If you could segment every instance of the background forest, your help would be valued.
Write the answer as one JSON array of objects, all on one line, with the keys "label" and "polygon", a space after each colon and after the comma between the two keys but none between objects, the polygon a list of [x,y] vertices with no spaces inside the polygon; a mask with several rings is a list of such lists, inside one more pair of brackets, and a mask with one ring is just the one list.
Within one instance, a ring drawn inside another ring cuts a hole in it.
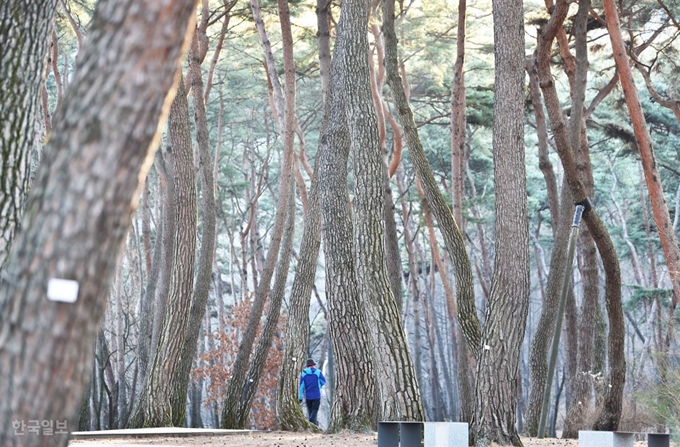
[{"label": "background forest", "polygon": [[[275,1],[202,0],[177,85],[177,95],[118,261],[101,329],[95,341],[90,383],[80,405],[80,431],[171,424],[198,427],[306,428],[294,394],[302,361],[312,356],[330,381],[322,400],[321,426],[333,428],[334,381],[343,361],[334,350],[328,322],[335,306],[326,299],[333,281],[327,231],[333,232],[323,182],[331,178],[319,161],[331,106],[330,53],[338,38],[339,1],[290,0],[287,19]],[[659,234],[639,145],[614,58],[605,9],[599,0],[572,3],[524,0],[523,11],[526,66],[523,111],[529,262],[529,291],[526,318],[506,321],[526,327],[519,352],[514,408],[518,431],[535,436],[563,275],[569,278],[560,348],[552,388],[546,433],[570,436],[599,422],[614,385],[623,386],[619,430],[679,430],[680,376],[676,277]],[[498,205],[499,176],[524,176],[494,157],[494,104],[495,77],[492,2],[396,0],[394,28],[398,42],[398,71],[432,175],[462,234],[472,270],[476,316],[484,323],[493,293],[500,239]],[[461,325],[460,277],[428,187],[422,180],[412,142],[398,116],[403,109],[382,59],[389,51],[381,3],[370,1],[367,30],[371,93],[386,167],[384,223],[387,272],[397,312],[386,320],[403,325],[426,420],[469,421],[473,411],[478,355],[464,349],[469,335]],[[617,0],[620,28],[656,161],[655,166],[675,245],[669,253],[676,253],[680,205],[680,0]],[[52,138],[52,119],[72,81],[81,46],[87,40],[95,5],[89,0],[59,0],[41,90],[36,147],[31,163],[33,173],[40,164],[42,146]],[[611,239],[620,271],[621,350],[614,349],[608,262],[597,250],[590,225],[581,225],[573,266],[566,259],[567,239],[574,211],[571,185],[561,160],[553,110],[568,120],[579,179]],[[565,4],[567,17],[543,60],[537,49],[552,14]],[[349,200],[360,201],[361,170],[353,166],[348,175]],[[558,99],[551,111],[545,75],[533,57],[546,62]],[[305,237],[322,244],[318,259],[305,248]],[[368,349],[352,338],[345,345],[359,352]],[[625,383],[616,378],[614,365],[624,365]],[[358,152],[349,153],[350,164],[363,163]],[[370,314],[356,323],[376,327]],[[295,282],[306,273],[308,288]],[[282,409],[298,406],[292,416]]]}]

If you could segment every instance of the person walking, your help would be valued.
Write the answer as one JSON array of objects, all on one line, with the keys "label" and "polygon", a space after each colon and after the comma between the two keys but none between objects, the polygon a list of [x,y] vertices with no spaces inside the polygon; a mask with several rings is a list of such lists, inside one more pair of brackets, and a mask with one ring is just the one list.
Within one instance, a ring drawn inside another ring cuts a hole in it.
[{"label": "person walking", "polygon": [[321,389],[326,382],[324,375],[320,370],[315,368],[316,364],[312,358],[308,358],[306,362],[306,367],[302,372],[300,377],[299,398],[299,402],[302,403],[302,399],[305,398],[308,411],[308,418],[311,423],[318,426],[317,416],[320,405],[321,393]]}]

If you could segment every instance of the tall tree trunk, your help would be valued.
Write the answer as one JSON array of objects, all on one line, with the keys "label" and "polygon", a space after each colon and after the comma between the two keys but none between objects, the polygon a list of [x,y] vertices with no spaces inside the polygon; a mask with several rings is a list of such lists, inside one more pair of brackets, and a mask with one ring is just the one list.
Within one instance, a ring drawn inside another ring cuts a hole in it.
[{"label": "tall tree trunk", "polygon": [[522,446],[516,427],[516,395],[519,359],[525,330],[530,288],[529,269],[530,265],[524,148],[524,32],[522,0],[509,1],[497,0],[493,3],[495,59],[494,127],[493,131],[494,177],[496,209],[496,234],[494,274],[482,336],[483,344],[477,367],[476,406],[472,426],[472,436],[476,446],[485,446],[492,442]]},{"label": "tall tree trunk", "polygon": [[[320,156],[318,160],[324,251],[326,262],[326,288],[328,308],[328,327],[336,362],[334,398],[328,431],[334,432],[343,429],[362,430],[373,426],[374,414],[375,379],[372,356],[367,347],[371,343],[367,328],[366,319],[356,284],[354,255],[352,249],[353,231],[347,182],[348,174],[347,162],[350,148],[350,138],[344,103],[344,66],[341,62],[347,51],[346,44],[342,41],[347,39],[346,22],[341,16],[331,69],[331,74],[328,128],[321,138]],[[358,57],[364,57],[367,53],[360,49]],[[362,28],[360,33],[365,33],[366,29]]]},{"label": "tall tree trunk", "polygon": [[[287,123],[294,123],[294,112],[285,117],[286,123],[282,128],[284,143],[283,155],[274,223],[272,230],[272,237],[265,261],[260,280],[257,287],[247,326],[242,338],[238,353],[233,366],[232,376],[228,386],[223,407],[222,422],[222,428],[232,428],[238,419],[239,404],[241,392],[248,369],[249,359],[266,299],[270,291],[271,281],[279,254],[287,212],[289,189],[287,185],[288,174],[292,172],[294,152],[294,126]],[[292,85],[288,85],[287,89],[294,89],[294,81]],[[257,5],[256,0],[251,0],[251,5]],[[292,46],[289,50],[292,60]],[[268,69],[275,71],[275,65]],[[285,71],[292,70],[287,65]]]},{"label": "tall tree trunk", "polygon": [[[619,74],[621,84],[629,111],[642,164],[653,214],[674,292],[672,300],[672,308],[674,312],[680,297],[680,251],[677,238],[673,228],[663,190],[660,174],[657,167],[651,139],[636,87],[634,82],[625,44],[623,40],[618,14],[614,0],[603,0],[603,5],[607,19],[607,25],[614,53],[614,57]],[[605,408],[597,424],[606,424],[605,420],[611,420],[615,409]],[[606,406],[613,405],[608,398]]]},{"label": "tall tree trunk", "polygon": [[0,55],[0,89],[3,93],[0,102],[0,142],[2,182],[0,182],[0,273],[5,269],[15,232],[20,225],[24,204],[28,194],[31,160],[36,143],[36,125],[40,117],[39,94],[45,73],[46,57],[57,4],[57,0],[41,1],[10,0],[0,5],[0,39],[3,43],[3,49]]},{"label": "tall tree trunk", "polygon": [[384,241],[384,192],[383,183],[387,168],[384,163],[379,139],[377,121],[371,97],[369,72],[365,62],[368,46],[366,31],[368,20],[368,10],[364,1],[351,1],[343,7],[341,14],[343,36],[339,36],[337,44],[345,46],[336,55],[339,70],[332,73],[342,78],[343,96],[345,104],[345,118],[348,122],[350,142],[353,150],[354,174],[356,183],[354,205],[354,250],[356,283],[370,332],[376,376],[381,378],[377,383],[382,420],[422,420],[424,416],[419,391],[400,316],[387,276]]},{"label": "tall tree trunk", "polygon": [[[194,121],[196,125],[196,137],[198,145],[198,166],[201,191],[201,243],[198,255],[197,270],[189,319],[189,324],[182,350],[181,362],[177,373],[173,379],[175,381],[173,397],[173,424],[180,427],[183,423],[186,409],[186,395],[190,380],[191,368],[200,334],[201,321],[206,309],[211,284],[216,237],[216,214],[215,183],[213,175],[213,159],[211,155],[202,76],[200,54],[207,49],[197,48],[200,39],[195,35],[189,55],[189,75],[191,82],[194,110]],[[207,26],[208,8],[203,7],[201,29],[203,34]],[[207,37],[201,41],[207,47]]]},{"label": "tall tree trunk", "polygon": [[[5,378],[0,385],[0,445],[66,445],[68,435],[22,438],[14,436],[10,420],[68,420],[68,427],[74,427],[81,394],[86,384],[92,357],[92,344],[100,325],[120,249],[124,241],[151,158],[159,140],[159,123],[173,95],[168,95],[177,69],[188,24],[193,16],[194,1],[177,1],[162,3],[152,1],[124,1],[102,2],[97,5],[86,45],[79,57],[79,65],[62,107],[55,116],[53,133],[29,196],[21,233],[14,243],[6,273],[13,281],[2,281],[0,291],[0,375]],[[44,300],[49,278],[66,278],[78,283],[74,304]]]},{"label": "tall tree trunk", "polygon": [[402,127],[413,165],[422,185],[425,196],[439,225],[445,244],[453,263],[456,281],[460,320],[465,337],[471,347],[472,352],[476,357],[481,341],[481,325],[476,313],[474,293],[474,278],[464,239],[440,190],[423,149],[414,119],[399,72],[397,50],[397,41],[394,25],[394,0],[384,0],[383,5],[383,32],[385,40],[385,63],[387,83],[391,89],[398,109],[398,120]]},{"label": "tall tree trunk", "polygon": [[[318,161],[315,165],[308,201],[308,206],[294,281],[291,288],[287,322],[284,338],[284,352],[279,379],[277,398],[277,413],[279,423],[283,429],[292,430],[309,429],[313,427],[304,416],[298,401],[299,372],[304,366],[309,328],[309,311],[312,288],[314,284],[321,239],[321,212],[319,198]],[[328,83],[330,75],[331,54],[330,48],[329,11],[330,4],[325,0],[317,0],[317,19],[319,56],[324,114],[320,132],[322,136],[326,131],[328,116]],[[325,146],[319,144],[319,151]],[[318,152],[317,157],[322,157]]]},{"label": "tall tree trunk", "polygon": [[[592,234],[604,265],[605,273],[606,300],[610,324],[609,346],[610,350],[610,381],[612,386],[607,392],[609,419],[610,423],[604,425],[598,424],[599,429],[617,429],[620,414],[623,388],[625,381],[625,361],[623,353],[624,329],[623,313],[621,306],[621,282],[619,265],[615,250],[607,231],[594,209],[584,213],[584,219]],[[556,4],[550,20],[540,31],[535,60],[556,145],[572,195],[573,200],[578,203],[586,203],[587,193],[582,182],[579,178],[575,160],[555,86],[550,70],[550,51],[553,41],[567,14],[569,4],[563,0],[559,0]]]},{"label": "tall tree trunk", "polygon": [[184,341],[188,328],[192,297],[196,251],[197,215],[197,198],[196,181],[189,118],[189,109],[182,74],[177,77],[177,95],[171,106],[168,122],[169,144],[165,156],[173,166],[176,177],[175,199],[176,239],[173,249],[174,261],[165,317],[160,332],[157,347],[137,405],[130,419],[130,427],[134,428],[172,426],[174,420],[173,407],[174,379],[179,370],[182,359]]}]

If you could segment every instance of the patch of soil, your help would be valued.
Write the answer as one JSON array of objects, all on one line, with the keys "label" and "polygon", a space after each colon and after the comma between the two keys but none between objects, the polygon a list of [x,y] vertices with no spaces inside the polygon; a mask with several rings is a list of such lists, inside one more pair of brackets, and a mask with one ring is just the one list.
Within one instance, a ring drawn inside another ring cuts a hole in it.
[{"label": "patch of soil", "polygon": [[[106,447],[159,446],[172,447],[223,447],[227,446],[248,447],[375,447],[377,443],[377,433],[363,434],[346,431],[330,435],[326,434],[283,432],[255,432],[245,435],[234,435],[210,437],[206,436],[194,437],[173,437],[134,439],[103,439],[94,441],[77,440],[71,441],[69,445],[73,447],[93,447],[97,446]],[[539,438],[522,438],[525,447],[578,447],[578,440],[574,439]],[[636,442],[634,447],[646,447],[646,442]]]}]

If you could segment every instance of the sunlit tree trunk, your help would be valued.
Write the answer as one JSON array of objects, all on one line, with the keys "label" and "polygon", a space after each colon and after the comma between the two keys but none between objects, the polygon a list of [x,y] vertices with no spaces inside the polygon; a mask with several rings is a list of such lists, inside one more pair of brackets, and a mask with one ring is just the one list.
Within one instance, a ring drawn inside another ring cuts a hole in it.
[{"label": "sunlit tree trunk", "polygon": [[[67,445],[67,435],[20,437],[13,435],[11,420],[68,420],[68,427],[75,427],[78,407],[92,362],[92,345],[100,326],[121,246],[124,242],[142,185],[159,138],[159,124],[173,96],[167,93],[172,87],[188,23],[193,19],[194,1],[174,1],[163,3],[135,0],[100,2],[96,8],[86,44],[81,52],[77,69],[62,106],[54,118],[53,133],[29,196],[21,231],[14,243],[5,277],[13,280],[1,282],[0,296],[0,375],[4,378],[0,385],[0,445]],[[56,302],[44,299],[51,278],[75,280],[79,285],[74,303]]]}]

